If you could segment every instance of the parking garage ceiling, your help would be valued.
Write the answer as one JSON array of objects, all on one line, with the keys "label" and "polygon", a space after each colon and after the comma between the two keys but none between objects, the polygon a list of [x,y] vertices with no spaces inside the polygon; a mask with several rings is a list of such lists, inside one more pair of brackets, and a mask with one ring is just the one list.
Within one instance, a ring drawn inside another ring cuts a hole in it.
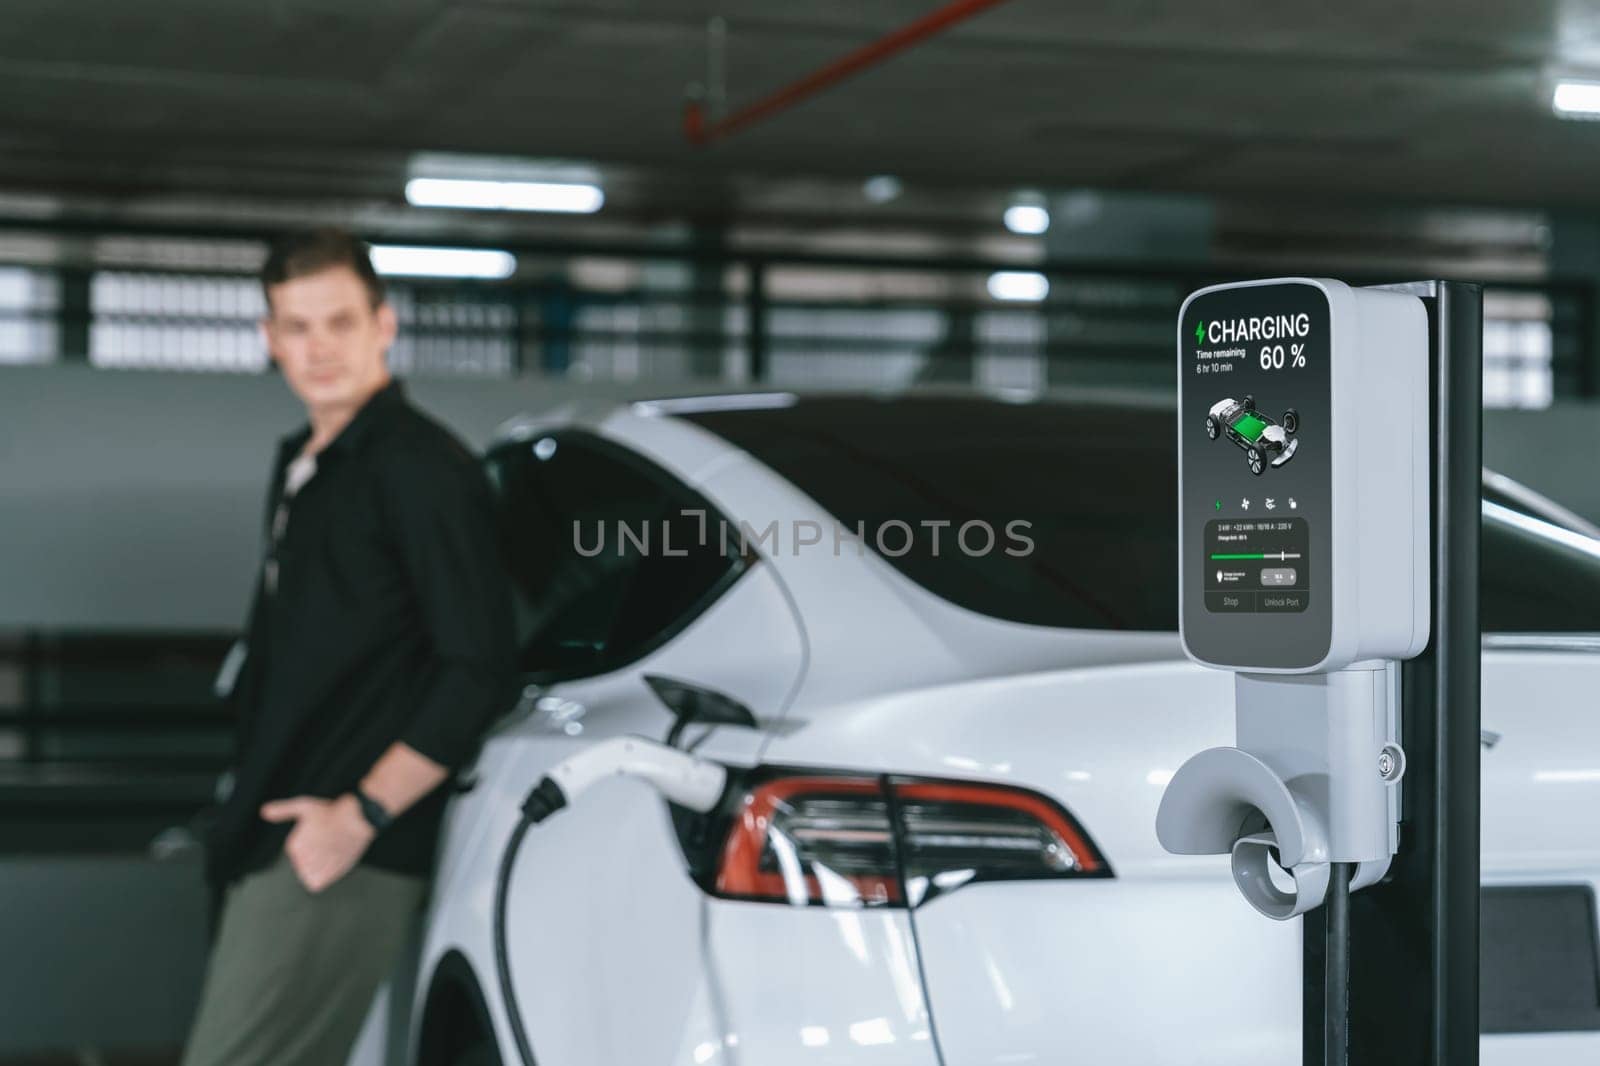
[{"label": "parking garage ceiling", "polygon": [[[1578,3],[1487,1],[1417,5],[1375,0],[1311,3],[1010,0],[791,109],[709,147],[692,146],[682,132],[686,87],[707,81],[708,19],[726,20],[726,100],[737,108],[936,8],[939,0],[810,0],[806,3],[625,0],[567,3],[515,0],[172,0],[158,4],[11,0],[0,23],[0,182],[12,188],[121,194],[218,191],[394,197],[412,152],[442,151],[585,159],[659,176],[662,196],[726,196],[725,176],[896,174],[908,182],[995,188],[1024,184],[1193,191],[1233,198],[1300,196],[1514,205],[1600,206],[1593,162],[1600,154],[1600,124],[1558,121],[1547,106],[1552,75],[1600,68],[1600,12]],[[651,182],[639,181],[633,195],[648,200]]]}]

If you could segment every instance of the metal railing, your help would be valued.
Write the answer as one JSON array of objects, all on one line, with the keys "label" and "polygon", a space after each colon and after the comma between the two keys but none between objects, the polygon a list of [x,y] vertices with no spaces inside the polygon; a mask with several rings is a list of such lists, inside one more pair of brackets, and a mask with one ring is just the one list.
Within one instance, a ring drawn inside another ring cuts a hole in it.
[{"label": "metal railing", "polygon": [[0,853],[82,852],[144,852],[162,830],[188,824],[211,799],[214,783],[230,759],[235,723],[209,685],[230,638],[221,635],[73,634],[9,633],[0,638]]},{"label": "metal railing", "polygon": [[[1029,265],[978,259],[819,255],[684,245],[493,242],[518,257],[518,272],[500,281],[390,279],[390,291],[403,328],[390,360],[400,374],[544,375],[596,381],[683,380],[752,384],[892,387],[930,381],[1033,388],[1070,384],[1164,387],[1169,379],[1173,316],[1185,293],[1205,283],[1258,273],[1245,264],[1206,268],[1187,264],[1052,262]],[[261,372],[269,366],[256,329],[263,300],[247,265],[258,259],[270,232],[235,228],[201,231],[170,226],[1,222],[0,271],[0,361],[85,361],[102,366]],[[1542,407],[1555,398],[1600,396],[1600,292],[1593,283],[1504,279],[1488,282],[1485,372],[1492,403]],[[987,284],[996,271],[1036,272],[1048,280],[1049,294],[1035,303],[995,299]],[[12,238],[25,233],[90,249],[75,264],[29,264]],[[1333,273],[1355,283],[1390,281],[1305,265],[1305,273]],[[488,241],[434,239],[441,246],[488,246]]]}]

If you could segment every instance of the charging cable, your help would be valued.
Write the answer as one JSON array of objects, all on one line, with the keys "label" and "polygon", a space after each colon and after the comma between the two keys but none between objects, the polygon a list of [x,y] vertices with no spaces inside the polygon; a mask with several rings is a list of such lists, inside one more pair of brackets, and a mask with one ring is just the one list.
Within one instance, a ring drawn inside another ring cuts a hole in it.
[{"label": "charging cable", "polygon": [[508,889],[516,857],[528,830],[565,807],[571,806],[587,791],[602,781],[622,776],[647,782],[670,802],[703,813],[718,806],[729,778],[725,766],[677,750],[658,742],[638,737],[618,737],[598,743],[557,764],[528,794],[521,806],[521,815],[503,851],[496,879],[493,936],[497,974],[508,1020],[522,1066],[536,1066],[513,986],[506,936]]}]

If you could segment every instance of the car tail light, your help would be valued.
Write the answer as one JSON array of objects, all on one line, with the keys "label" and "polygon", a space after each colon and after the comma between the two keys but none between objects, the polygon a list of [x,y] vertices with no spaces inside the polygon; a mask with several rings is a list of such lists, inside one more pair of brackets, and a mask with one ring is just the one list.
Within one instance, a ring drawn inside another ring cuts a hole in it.
[{"label": "car tail light", "polygon": [[891,779],[890,786],[897,811],[906,882],[913,904],[971,882],[1109,876],[1109,866],[1068,813],[1039,794],[1020,789],[985,784]]},{"label": "car tail light", "polygon": [[722,849],[716,875],[716,892],[725,896],[802,904],[815,903],[874,906],[899,902],[901,898],[895,840],[882,783],[874,778],[791,776],[765,781],[746,791]]},{"label": "car tail light", "polygon": [[813,773],[769,773],[738,794],[722,834],[709,834],[721,847],[705,872],[716,895],[738,899],[849,907],[914,905],[973,881],[1110,877],[1110,869],[1080,826],[1056,804],[1036,793],[1008,786],[892,777],[837,776]]}]

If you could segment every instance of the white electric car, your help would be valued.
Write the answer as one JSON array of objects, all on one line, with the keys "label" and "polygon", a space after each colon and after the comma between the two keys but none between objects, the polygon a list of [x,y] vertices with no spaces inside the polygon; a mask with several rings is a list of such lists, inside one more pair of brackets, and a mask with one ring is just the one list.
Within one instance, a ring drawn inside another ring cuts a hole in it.
[{"label": "white electric car", "polygon": [[[1224,858],[1170,856],[1156,842],[1155,811],[1170,773],[1193,752],[1232,741],[1231,676],[1187,663],[1176,640],[1173,412],[1124,402],[1016,403],[970,395],[868,397],[764,395],[644,403],[515,423],[490,455],[517,589],[525,699],[490,736],[448,818],[413,1003],[412,1055],[422,1065],[538,1062],[539,1066],[1154,1064],[1278,1065],[1300,1061],[1300,927],[1262,918],[1238,896]],[[1483,696],[1484,1062],[1600,1062],[1594,892],[1600,873],[1600,639],[1600,559],[1600,543],[1524,512],[1485,503]],[[705,688],[707,705],[748,708],[752,723],[679,726],[677,742],[732,769],[726,802],[708,816],[675,807],[638,779],[603,782],[511,844],[521,804],[551,766],[601,740],[631,733],[661,740],[676,721],[645,675]]]}]

